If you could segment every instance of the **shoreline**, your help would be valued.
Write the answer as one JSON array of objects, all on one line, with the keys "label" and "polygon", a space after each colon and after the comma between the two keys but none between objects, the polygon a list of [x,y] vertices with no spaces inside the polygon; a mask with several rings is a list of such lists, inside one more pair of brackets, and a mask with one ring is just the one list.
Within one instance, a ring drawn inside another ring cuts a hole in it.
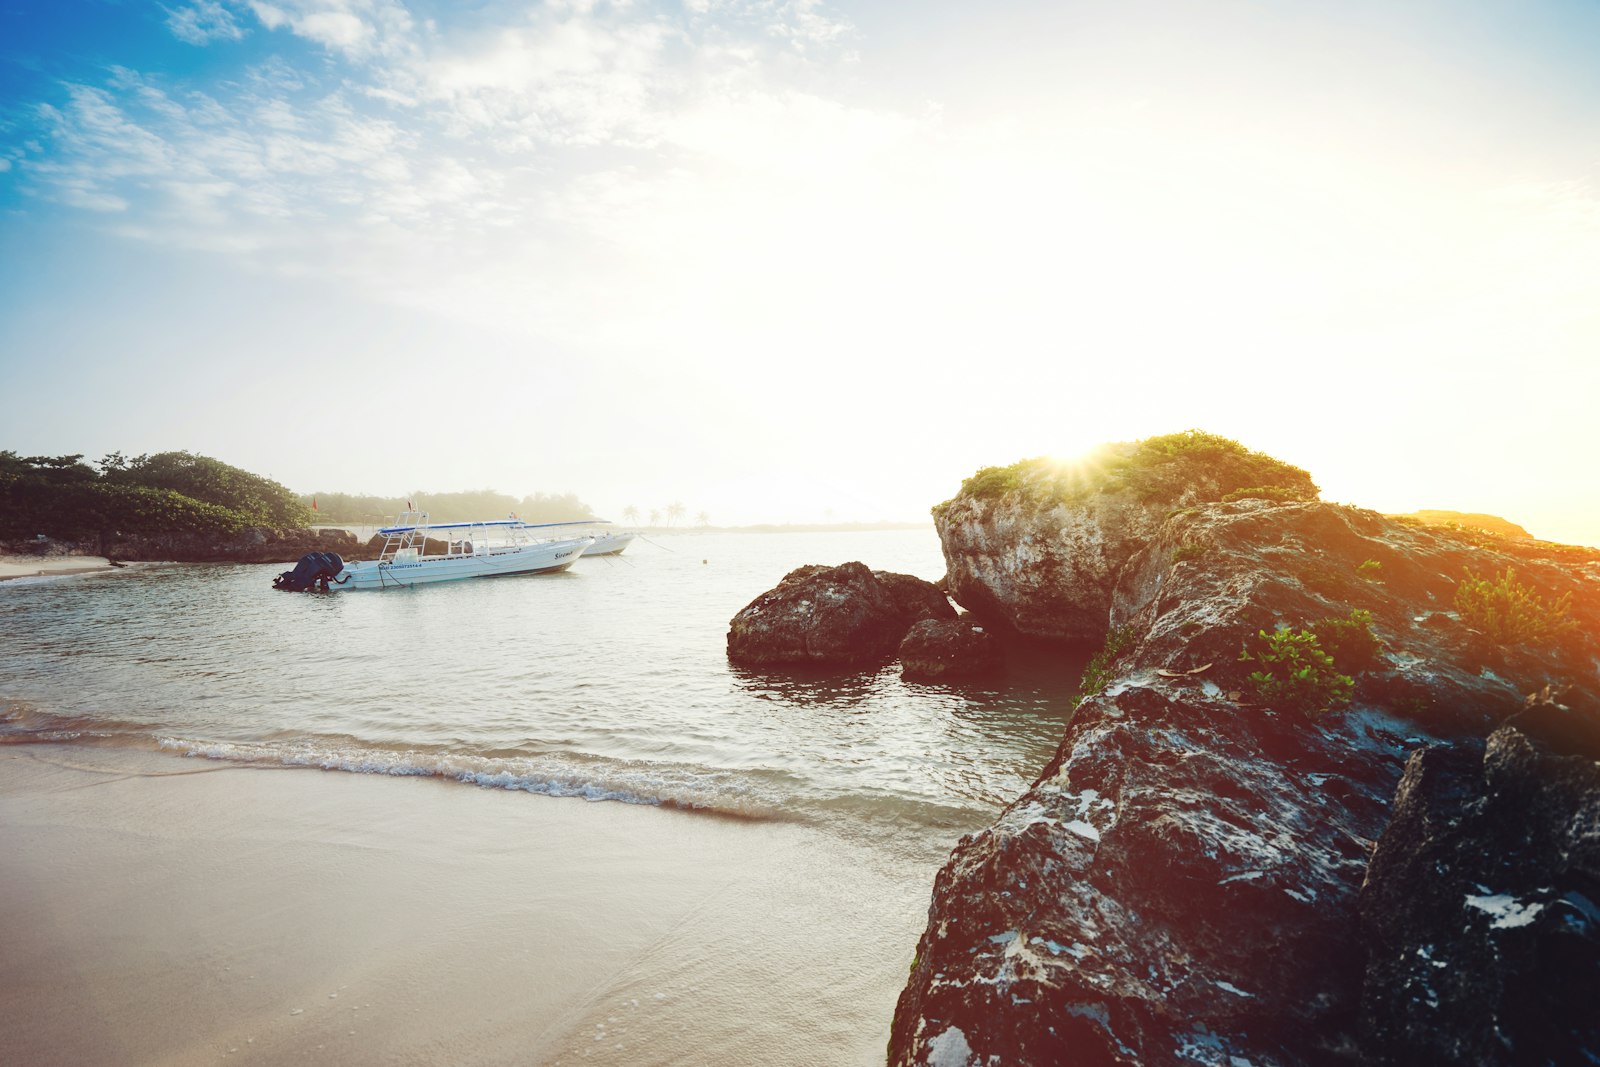
[{"label": "shoreline", "polygon": [[108,557],[71,555],[57,556],[0,555],[0,581],[22,578],[43,577],[55,577],[113,569]]},{"label": "shoreline", "polygon": [[650,807],[537,797],[429,780],[218,764],[161,753],[53,744],[0,747],[0,906],[9,916],[12,942],[0,962],[0,1012],[23,1023],[0,1035],[0,1061],[35,1063],[214,1063],[220,1058],[276,1063],[313,1057],[347,1063],[879,1063],[941,855],[893,861],[809,827],[706,817]]}]

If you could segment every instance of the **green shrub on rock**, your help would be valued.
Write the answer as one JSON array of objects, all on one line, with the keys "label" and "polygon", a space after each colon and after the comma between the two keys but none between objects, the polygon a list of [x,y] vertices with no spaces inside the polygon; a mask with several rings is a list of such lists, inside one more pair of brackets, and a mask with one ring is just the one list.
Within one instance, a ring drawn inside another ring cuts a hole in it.
[{"label": "green shrub on rock", "polygon": [[1100,693],[1116,675],[1115,666],[1118,660],[1134,643],[1135,631],[1131,624],[1111,629],[1108,633],[1104,645],[1087,663],[1080,681],[1079,691],[1074,700],[1075,708],[1091,696]]},{"label": "green shrub on rock", "polygon": [[[1306,471],[1241,445],[1236,441],[1196,429],[1136,441],[1102,445],[1078,462],[1044,456],[1026,459],[1005,467],[984,467],[963,482],[960,496],[975,499],[994,499],[1014,492],[1031,501],[1044,505],[1079,501],[1096,492],[1125,492],[1148,504],[1223,500],[1236,493],[1276,500],[1315,500],[1319,490]],[[935,507],[936,513],[953,500]]]},{"label": "green shrub on rock", "polygon": [[1354,686],[1353,678],[1337,670],[1332,656],[1321,647],[1316,634],[1310,630],[1258,631],[1255,650],[1248,645],[1241,650],[1239,661],[1257,663],[1262,668],[1249,674],[1249,683],[1258,699],[1275,710],[1300,713],[1312,717],[1343,706],[1349,702]]},{"label": "green shrub on rock", "polygon": [[1372,669],[1378,665],[1378,656],[1384,646],[1371,629],[1371,613],[1365,610],[1355,609],[1345,618],[1329,617],[1314,623],[1310,629],[1321,647],[1341,669],[1355,675]]},{"label": "green shrub on rock", "polygon": [[1494,579],[1477,577],[1469,568],[1457,587],[1454,598],[1454,607],[1462,621],[1500,645],[1518,645],[1560,637],[1576,628],[1576,622],[1568,616],[1572,593],[1563,594],[1548,605],[1532,587],[1516,581],[1514,569],[1508,566],[1503,574]]}]

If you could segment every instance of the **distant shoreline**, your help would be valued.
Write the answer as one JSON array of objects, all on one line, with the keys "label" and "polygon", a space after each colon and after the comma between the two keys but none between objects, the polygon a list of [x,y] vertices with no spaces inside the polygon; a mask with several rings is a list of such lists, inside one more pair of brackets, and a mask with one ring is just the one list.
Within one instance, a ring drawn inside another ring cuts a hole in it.
[{"label": "distant shoreline", "polygon": [[[597,519],[592,521],[646,534],[721,533],[839,533],[908,530],[925,530],[932,533],[936,530],[933,522],[819,523],[815,524],[775,524],[771,523],[736,526],[709,525],[677,526],[634,524]],[[314,531],[333,529],[346,531],[362,540],[370,539],[385,523],[314,523],[309,528]],[[587,520],[569,520],[576,526]]]},{"label": "distant shoreline", "polygon": [[106,557],[94,555],[67,555],[44,557],[13,555],[0,555],[0,581],[32,577],[50,577],[99,571],[111,568],[111,561]]},{"label": "distant shoreline", "polygon": [[785,524],[758,524],[738,526],[660,526],[613,524],[648,534],[673,533],[838,533],[909,530],[926,530],[932,533],[936,529],[930,519],[926,522],[915,522]]}]

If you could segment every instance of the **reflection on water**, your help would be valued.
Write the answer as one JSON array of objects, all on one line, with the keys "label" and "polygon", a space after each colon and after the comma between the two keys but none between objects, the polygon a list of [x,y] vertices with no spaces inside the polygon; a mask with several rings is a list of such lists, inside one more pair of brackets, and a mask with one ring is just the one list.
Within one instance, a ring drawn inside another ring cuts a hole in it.
[{"label": "reflection on water", "polygon": [[6,739],[61,737],[160,747],[206,757],[394,774],[429,774],[532,792],[669,804],[708,811],[946,829],[973,826],[1028,785],[1059,742],[1086,654],[1021,648],[998,679],[969,684],[904,682],[895,666],[846,673],[747,671],[726,664],[725,635],[730,617],[798,564],[861,561],[934,579],[944,569],[932,530],[843,534],[677,535],[635,545],[626,561],[584,560],[564,574],[453,583],[377,593],[283,594],[269,588],[276,566],[165,566],[26,584],[0,583],[0,696],[12,699]]}]

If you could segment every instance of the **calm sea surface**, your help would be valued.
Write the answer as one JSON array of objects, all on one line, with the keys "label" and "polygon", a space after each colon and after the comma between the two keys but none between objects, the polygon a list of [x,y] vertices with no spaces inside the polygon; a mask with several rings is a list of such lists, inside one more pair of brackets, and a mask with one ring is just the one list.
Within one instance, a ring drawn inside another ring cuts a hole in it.
[{"label": "calm sea surface", "polygon": [[0,743],[59,742],[156,748],[196,758],[307,766],[342,772],[432,776],[533,794],[660,805],[749,818],[803,821],[889,846],[900,836],[947,841],[979,825],[1027,786],[1061,738],[1082,661],[1058,654],[1014,657],[1006,677],[983,685],[907,684],[896,668],[824,676],[743,671],[726,663],[725,634],[731,616],[797,565],[853,560],[934,580],[944,569],[932,529],[842,534],[676,534],[636,542],[623,557],[584,560],[567,573],[335,595],[282,594],[269,587],[280,566],[155,565],[102,574],[0,583]]}]

